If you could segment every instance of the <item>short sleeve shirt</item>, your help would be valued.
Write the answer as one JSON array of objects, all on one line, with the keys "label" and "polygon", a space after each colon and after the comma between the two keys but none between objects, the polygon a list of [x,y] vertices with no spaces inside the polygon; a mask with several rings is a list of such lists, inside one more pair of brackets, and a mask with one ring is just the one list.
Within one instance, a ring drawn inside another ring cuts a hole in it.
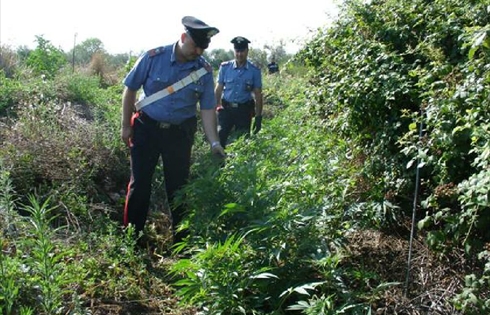
[{"label": "short sleeve shirt", "polygon": [[[177,43],[171,45],[163,46],[143,53],[138,59],[134,66],[125,78],[123,82],[129,89],[136,91],[143,87],[144,95],[150,95],[163,89],[186,77],[193,71],[209,66],[203,57],[183,63],[177,62],[175,51]],[[211,70],[196,81],[173,93],[146,106],[142,109],[146,114],[155,120],[175,124],[179,124],[185,120],[195,116],[197,112],[197,103],[199,102],[200,109],[214,109],[216,102],[214,95],[214,83],[212,71]]]},{"label": "short sleeve shirt", "polygon": [[260,69],[249,61],[242,67],[238,67],[235,60],[223,62],[220,66],[218,73],[217,82],[223,85],[223,99],[229,102],[244,103],[252,100],[252,91],[257,88],[262,89],[262,78]]}]

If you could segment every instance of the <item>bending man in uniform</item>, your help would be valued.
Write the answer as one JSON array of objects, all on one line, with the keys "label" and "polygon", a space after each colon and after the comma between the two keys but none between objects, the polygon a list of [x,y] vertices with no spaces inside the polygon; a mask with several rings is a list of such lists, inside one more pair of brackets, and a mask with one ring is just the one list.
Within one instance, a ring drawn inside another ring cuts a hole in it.
[{"label": "bending man in uniform", "polygon": [[[160,156],[162,157],[165,185],[169,203],[172,211],[172,226],[174,234],[174,242],[179,242],[185,234],[175,232],[183,217],[183,209],[171,207],[177,191],[185,184],[189,177],[191,158],[191,152],[197,127],[197,103],[199,102],[202,122],[205,134],[210,144],[212,153],[224,156],[224,151],[219,142],[215,110],[214,83],[212,69],[202,56],[211,38],[220,31],[193,17],[187,16],[181,19],[185,29],[178,42],[151,50],[141,55],[124,80],[125,87],[122,98],[122,120],[121,139],[130,147],[131,164],[131,174],[124,211],[124,225],[133,224],[138,235],[144,228],[148,214],[153,174]],[[137,92],[142,86],[145,98],[136,104]],[[202,76],[189,78],[190,72],[198,71]],[[174,84],[183,79],[184,84]]]},{"label": "bending man in uniform", "polygon": [[255,115],[253,130],[254,134],[261,130],[263,101],[262,94],[262,81],[261,70],[248,60],[248,48],[249,40],[240,36],[232,39],[231,41],[234,45],[235,60],[223,62],[220,66],[217,79],[217,85],[215,89],[215,94],[218,105],[219,135],[221,146],[225,147],[233,127],[238,136],[250,134],[252,119]]}]

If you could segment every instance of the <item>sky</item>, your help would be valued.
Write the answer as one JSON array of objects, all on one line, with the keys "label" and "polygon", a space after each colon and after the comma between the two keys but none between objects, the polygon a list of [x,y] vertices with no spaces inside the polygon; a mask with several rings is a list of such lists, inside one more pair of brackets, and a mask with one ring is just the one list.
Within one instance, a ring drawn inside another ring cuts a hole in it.
[{"label": "sky", "polygon": [[102,41],[105,49],[109,54],[130,53],[134,54],[160,46],[170,44],[178,40],[184,28],[181,22],[182,17],[187,15],[194,16],[219,29],[219,33],[213,37],[208,50],[219,49],[231,50],[234,46],[229,42],[236,36],[243,36],[251,41],[250,48],[263,49],[266,44],[274,47],[283,42],[288,53],[294,53],[301,48],[303,43],[315,33],[318,28],[326,26],[334,20],[338,12],[338,0],[308,0],[290,1],[266,0],[231,1],[217,0],[182,0],[178,1],[158,0],[85,0],[81,1],[65,0],[0,0],[0,46],[6,46],[15,49],[20,46],[26,46],[32,49],[36,47],[36,36],[41,36],[56,47],[68,52],[77,44],[91,38],[97,38]]}]

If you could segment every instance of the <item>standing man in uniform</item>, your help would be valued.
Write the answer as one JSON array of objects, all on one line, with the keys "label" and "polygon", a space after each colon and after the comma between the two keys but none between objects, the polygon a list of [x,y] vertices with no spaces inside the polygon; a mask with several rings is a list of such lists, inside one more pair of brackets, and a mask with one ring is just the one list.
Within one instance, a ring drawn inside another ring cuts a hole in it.
[{"label": "standing man in uniform", "polygon": [[269,73],[270,74],[278,73],[279,71],[279,67],[275,60],[275,57],[273,56],[272,55],[271,62],[267,65]]},{"label": "standing man in uniform", "polygon": [[[216,107],[212,69],[202,56],[211,39],[219,30],[194,17],[186,16],[182,20],[185,29],[177,42],[148,51],[141,55],[123,81],[125,86],[122,98],[122,116],[121,139],[130,147],[131,167],[131,178],[129,183],[124,211],[124,226],[132,224],[138,234],[144,229],[148,214],[153,174],[160,156],[162,160],[166,191],[171,208],[174,242],[180,242],[184,234],[175,232],[183,217],[183,209],[172,207],[173,200],[177,191],[188,181],[191,161],[191,152],[197,127],[197,105],[199,101],[202,124],[213,154],[224,156],[224,151],[219,141],[215,111]],[[141,87],[146,97],[136,103],[137,92]]]},{"label": "standing man in uniform", "polygon": [[261,131],[263,101],[262,92],[262,81],[261,70],[248,60],[248,45],[250,41],[243,37],[239,36],[230,40],[234,45],[234,60],[223,62],[220,66],[217,79],[217,85],[215,89],[215,95],[218,106],[219,137],[222,148],[226,146],[228,139],[233,127],[238,135],[249,135],[253,118],[254,116],[253,133]]}]

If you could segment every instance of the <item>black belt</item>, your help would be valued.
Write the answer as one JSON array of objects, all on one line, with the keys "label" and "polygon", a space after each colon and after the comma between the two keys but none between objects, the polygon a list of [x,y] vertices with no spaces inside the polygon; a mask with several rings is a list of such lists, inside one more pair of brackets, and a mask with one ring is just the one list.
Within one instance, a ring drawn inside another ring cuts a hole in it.
[{"label": "black belt", "polygon": [[254,106],[254,100],[250,100],[246,102],[243,103],[229,102],[224,99],[222,99],[222,106],[225,108],[237,108],[245,106]]},{"label": "black belt", "polygon": [[172,123],[158,121],[152,118],[144,112],[140,110],[139,115],[139,117],[138,117],[143,124],[149,123],[148,124],[156,126],[157,128],[164,129],[179,128],[183,125],[189,122],[193,121],[197,119],[196,117],[192,117],[183,121],[181,124],[170,124]]}]

